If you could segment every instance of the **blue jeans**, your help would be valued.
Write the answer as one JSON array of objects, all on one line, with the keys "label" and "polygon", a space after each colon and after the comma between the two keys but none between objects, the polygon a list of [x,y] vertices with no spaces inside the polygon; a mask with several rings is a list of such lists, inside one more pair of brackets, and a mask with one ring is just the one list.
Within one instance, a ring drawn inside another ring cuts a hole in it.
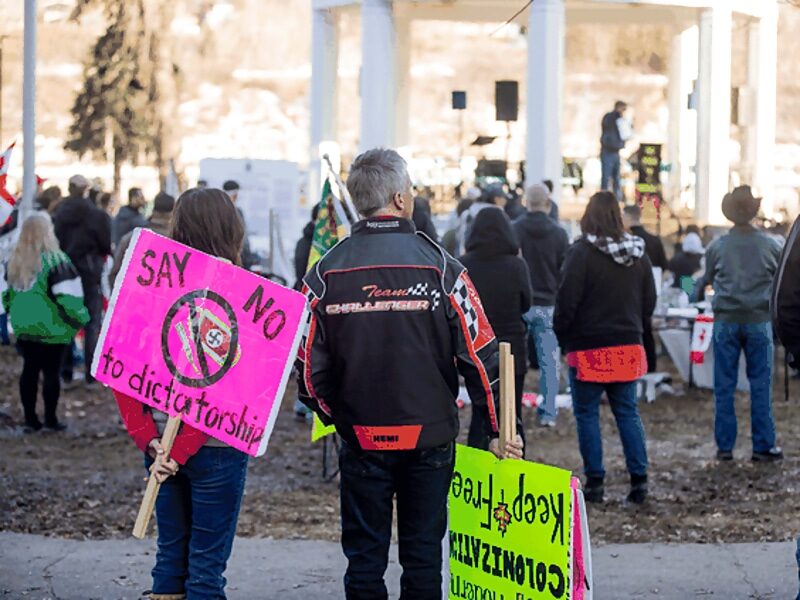
[{"label": "blue jeans", "polygon": [[579,381],[576,377],[576,369],[570,367],[569,371],[573,400],[573,411],[575,416],[580,450],[584,463],[584,471],[587,477],[603,478],[605,474],[601,433],[599,419],[599,404],[604,391],[607,396],[618,428],[628,470],[631,475],[642,476],[647,474],[648,463],[644,428],[638,411],[636,389],[636,382],[612,383],[596,383]]},{"label": "blue jeans", "polygon": [[612,190],[620,202],[624,200],[621,187],[621,174],[620,170],[621,166],[619,152],[602,152],[600,157],[602,178],[601,190]]},{"label": "blue jeans", "polygon": [[553,322],[554,306],[532,306],[524,317],[528,324],[529,335],[533,340],[540,372],[540,393],[543,398],[543,403],[537,409],[537,413],[542,420],[555,421],[557,416],[556,399],[559,386],[559,362],[560,352],[556,335],[553,330]]},{"label": "blue jeans", "polygon": [[714,324],[713,338],[715,361],[714,375],[715,413],[715,436],[718,449],[722,451],[733,451],[737,435],[737,422],[734,407],[734,397],[738,378],[740,355],[744,350],[747,376],[750,384],[752,435],[752,448],[754,452],[765,452],[775,446],[775,428],[772,409],[773,333],[771,323],[737,324],[717,320]]},{"label": "blue jeans", "polygon": [[454,466],[455,443],[427,450],[397,451],[363,451],[344,442],[340,451],[342,546],[349,563],[343,580],[347,600],[385,600],[388,596],[384,580],[392,532],[393,498],[397,500],[397,527],[399,547],[399,561],[403,569],[400,600],[441,600],[442,541],[447,527],[447,499]]},{"label": "blue jeans", "polygon": [[[236,449],[220,447],[202,447],[177,473],[162,484],[156,503],[156,515],[158,531],[158,543],[155,566],[152,571],[154,594],[186,594],[187,600],[224,600],[226,580],[223,574],[231,552],[245,483],[248,456]],[[148,468],[154,461],[147,455],[144,462]]]}]

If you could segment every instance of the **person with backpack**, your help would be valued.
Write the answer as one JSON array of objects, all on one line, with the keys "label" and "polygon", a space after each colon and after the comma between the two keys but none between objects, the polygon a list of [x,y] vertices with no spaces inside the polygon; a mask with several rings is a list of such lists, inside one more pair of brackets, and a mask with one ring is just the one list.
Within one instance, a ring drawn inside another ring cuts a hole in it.
[{"label": "person with backpack", "polygon": [[[160,440],[169,417],[166,413],[153,409],[116,390],[114,394],[127,431],[137,446],[145,455],[145,467],[151,471],[161,485],[155,508],[158,533],[156,563],[152,571],[152,589],[147,596],[150,600],[224,599],[226,582],[224,574],[232,549],[246,478],[248,455],[182,423],[167,458]],[[243,224],[230,197],[220,189],[194,188],[182,193],[175,204],[170,234],[173,240],[239,266],[244,234]]]},{"label": "person with backpack", "polygon": [[[89,322],[89,313],[83,302],[83,291],[79,275],[68,256],[60,250],[50,217],[44,212],[35,212],[24,221],[19,238],[9,260],[6,273],[7,287],[2,296],[3,307],[8,315],[17,339],[17,346],[23,358],[23,366],[19,386],[25,421],[24,432],[34,432],[44,428],[51,431],[62,431],[67,427],[56,417],[60,390],[59,373],[63,354],[77,331]],[[44,423],[39,420],[36,409],[40,373],[43,379]]]},{"label": "person with backpack", "polygon": [[601,399],[606,395],[617,424],[631,483],[628,502],[642,504],[648,496],[648,463],[645,434],[637,404],[637,380],[647,372],[647,363],[643,341],[644,322],[652,315],[656,302],[656,290],[650,261],[646,254],[644,240],[625,232],[619,204],[612,192],[600,192],[591,197],[581,222],[582,237],[569,248],[563,266],[555,305],[554,328],[561,346],[566,350],[578,437],[586,478],[585,497],[588,502],[602,502],[604,498],[604,481],[605,473],[599,415]]},{"label": "person with backpack", "polygon": [[614,110],[604,115],[602,120],[601,151],[601,190],[612,190],[621,203],[624,199],[621,184],[621,170],[620,153],[625,147],[632,134],[632,129],[629,122],[625,120],[624,115],[628,107],[624,101],[616,101]]}]

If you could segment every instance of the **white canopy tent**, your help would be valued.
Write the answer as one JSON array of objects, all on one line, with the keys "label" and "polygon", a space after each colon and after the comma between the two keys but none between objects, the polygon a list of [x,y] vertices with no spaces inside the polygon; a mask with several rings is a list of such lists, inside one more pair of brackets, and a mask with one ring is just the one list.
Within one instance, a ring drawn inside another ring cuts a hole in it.
[{"label": "white canopy tent", "polygon": [[[776,0],[537,0],[516,19],[527,28],[528,52],[527,82],[536,82],[537,93],[528,95],[527,107],[526,175],[530,181],[561,179],[561,117],[565,30],[571,24],[658,24],[671,27],[673,35],[669,88],[670,122],[666,157],[673,165],[670,188],[680,189],[681,172],[696,166],[696,219],[703,223],[724,224],[719,204],[728,189],[730,173],[731,69],[733,14],[741,14],[748,20],[749,52],[747,87],[740,91],[740,110],[746,129],[741,172],[765,199],[764,206],[768,212],[773,195],[774,153],[776,120],[777,34],[778,9]],[[380,146],[399,147],[408,142],[410,76],[410,23],[415,20],[442,20],[472,22],[496,22],[515,13],[523,4],[523,0],[311,0],[313,17],[310,147],[310,194],[317,188],[320,170],[319,144],[337,139],[336,113],[338,50],[338,18],[343,10],[360,10],[362,35],[360,150]],[[696,117],[686,105],[696,79]]]}]

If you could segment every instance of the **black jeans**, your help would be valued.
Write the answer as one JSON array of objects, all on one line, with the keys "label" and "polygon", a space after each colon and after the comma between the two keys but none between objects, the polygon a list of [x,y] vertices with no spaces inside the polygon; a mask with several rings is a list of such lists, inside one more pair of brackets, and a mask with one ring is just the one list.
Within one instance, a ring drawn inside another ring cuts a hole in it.
[{"label": "black jeans", "polygon": [[26,340],[18,340],[17,344],[23,358],[23,368],[20,378],[20,394],[26,425],[36,427],[40,425],[36,410],[38,390],[39,373],[43,372],[43,390],[45,425],[55,425],[58,421],[56,413],[60,390],[59,370],[65,346],[60,344],[47,344]]},{"label": "black jeans", "polygon": [[[97,343],[102,323],[102,294],[100,284],[82,280],[84,291],[84,303],[90,315],[90,321],[84,328],[84,357],[85,381],[90,382],[94,380],[90,375],[91,368],[95,347]],[[73,361],[71,347],[64,352],[61,370],[61,376],[66,383],[73,380]]]},{"label": "black jeans", "polygon": [[398,451],[363,451],[344,442],[340,451],[342,543],[344,553],[348,560],[344,583],[347,600],[385,600],[388,596],[383,577],[388,564],[388,556],[392,531],[393,497],[397,499],[399,551],[399,560],[403,570],[401,578],[401,600],[440,600],[442,596],[442,542],[447,526],[447,499],[455,460],[455,446],[452,442],[444,446],[426,450]]}]

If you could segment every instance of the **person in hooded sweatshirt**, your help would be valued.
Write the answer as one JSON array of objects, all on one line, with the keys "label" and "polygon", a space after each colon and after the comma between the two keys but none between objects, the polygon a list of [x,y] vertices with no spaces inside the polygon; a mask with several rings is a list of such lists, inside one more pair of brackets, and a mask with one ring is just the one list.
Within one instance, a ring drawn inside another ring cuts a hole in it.
[{"label": "person in hooded sweatshirt", "polygon": [[417,230],[423,233],[435,242],[439,243],[439,237],[432,219],[432,212],[429,200],[420,196],[414,197],[414,211],[412,219]]},{"label": "person in hooded sweatshirt", "polygon": [[636,381],[647,372],[647,362],[643,345],[643,323],[652,315],[656,302],[656,290],[650,261],[646,254],[644,240],[625,232],[619,205],[614,193],[606,191],[592,195],[581,222],[582,236],[568,250],[563,267],[555,307],[554,328],[562,348],[566,349],[580,451],[583,459],[586,478],[585,497],[588,502],[603,502],[605,474],[599,416],[600,399],[606,394],[617,424],[631,483],[628,501],[639,505],[647,498],[647,472],[648,464],[645,435],[637,404]]},{"label": "person in hooded sweatshirt", "polygon": [[[476,216],[466,246],[467,253],[459,260],[466,267],[482,301],[490,324],[500,342],[510,342],[515,365],[515,398],[518,434],[525,440],[521,417],[521,402],[527,365],[526,350],[526,325],[522,317],[531,306],[533,295],[528,267],[524,259],[519,256],[519,245],[516,235],[506,214],[498,210],[483,210]],[[467,445],[484,449],[488,448],[489,441],[482,428],[483,422],[476,411],[471,420]]]}]

